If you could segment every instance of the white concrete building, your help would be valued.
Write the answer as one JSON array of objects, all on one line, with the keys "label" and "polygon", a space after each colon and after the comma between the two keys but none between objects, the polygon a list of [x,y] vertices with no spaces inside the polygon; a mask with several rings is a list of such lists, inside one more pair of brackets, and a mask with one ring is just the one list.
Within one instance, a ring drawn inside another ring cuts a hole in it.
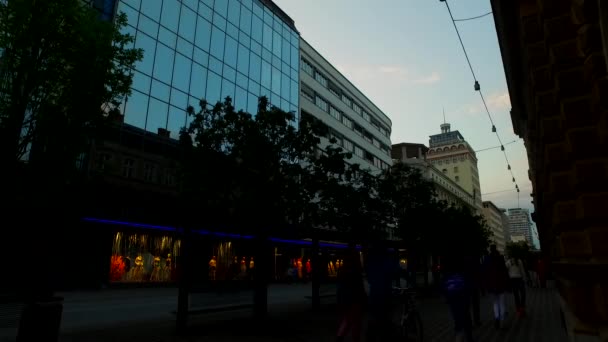
[{"label": "white concrete building", "polygon": [[502,216],[503,214],[502,210],[496,206],[493,202],[489,201],[483,201],[483,210],[482,212],[487,224],[491,231],[492,235],[490,238],[491,242],[496,245],[498,250],[502,253],[504,253],[507,241],[505,239],[505,235]]},{"label": "white concrete building", "polygon": [[300,39],[300,112],[302,116],[309,115],[319,119],[329,127],[329,136],[322,141],[322,147],[327,145],[331,136],[337,140],[337,144],[352,153],[353,157],[349,162],[360,164],[363,169],[367,168],[374,172],[389,168],[392,162],[390,148],[391,144],[390,137],[392,122],[387,116],[343,75],[303,39]]},{"label": "white concrete building", "polygon": [[508,210],[511,240],[514,242],[521,241],[522,236],[525,240],[531,246],[533,246],[532,231],[532,224],[529,211],[528,209],[517,208],[513,208]]}]

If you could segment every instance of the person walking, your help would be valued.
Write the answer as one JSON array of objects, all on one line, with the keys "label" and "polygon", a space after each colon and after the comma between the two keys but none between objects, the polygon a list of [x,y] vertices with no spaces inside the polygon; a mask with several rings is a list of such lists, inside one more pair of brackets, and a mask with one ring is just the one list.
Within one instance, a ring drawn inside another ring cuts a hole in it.
[{"label": "person walking", "polygon": [[454,321],[454,328],[456,335],[459,340],[463,340],[467,342],[473,342],[472,324],[471,317],[471,290],[473,286],[472,279],[467,274],[467,260],[461,256],[453,255],[444,257],[444,263],[443,268],[445,276],[444,277],[443,289]]},{"label": "person walking", "polygon": [[515,302],[515,306],[517,311],[517,315],[520,317],[525,314],[525,304],[526,300],[525,283],[525,272],[523,264],[521,260],[512,256],[510,256],[506,264],[509,273],[511,289],[513,293]]},{"label": "person walking", "polygon": [[508,288],[509,277],[504,258],[498,251],[495,245],[491,245],[489,255],[485,261],[484,266],[486,289],[492,297],[496,330],[500,328],[502,322],[505,318],[506,314],[505,299],[505,293]]},{"label": "person walking", "polygon": [[352,342],[360,342],[363,318],[364,307],[367,300],[367,296],[363,282],[362,267],[357,251],[354,249],[348,251],[347,255],[342,266],[338,272],[337,291],[337,301],[340,315],[339,324],[336,336],[336,341],[340,342],[345,340],[346,336],[350,333],[352,337]]}]

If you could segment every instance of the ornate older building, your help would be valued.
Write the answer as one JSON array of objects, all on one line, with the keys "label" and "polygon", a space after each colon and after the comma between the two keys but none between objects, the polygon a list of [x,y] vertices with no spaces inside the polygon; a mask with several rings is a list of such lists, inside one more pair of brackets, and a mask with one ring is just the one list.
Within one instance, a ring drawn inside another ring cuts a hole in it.
[{"label": "ornate older building", "polygon": [[559,291],[566,324],[572,341],[608,341],[608,209],[608,85],[607,68],[608,30],[608,3],[604,0],[492,0],[493,13],[512,105],[511,116],[515,132],[525,140],[530,167],[529,175],[533,185],[534,219],[537,225],[542,250],[554,273]]}]

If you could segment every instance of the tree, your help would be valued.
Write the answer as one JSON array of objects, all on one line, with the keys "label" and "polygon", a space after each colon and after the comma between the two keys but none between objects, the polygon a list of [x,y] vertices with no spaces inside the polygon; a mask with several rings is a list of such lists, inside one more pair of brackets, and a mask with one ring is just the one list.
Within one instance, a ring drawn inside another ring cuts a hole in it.
[{"label": "tree", "polygon": [[[34,188],[46,187],[54,183],[54,191],[73,176],[76,158],[87,150],[88,144],[106,117],[118,115],[119,102],[130,92],[133,64],[142,57],[142,51],[129,47],[134,38],[120,32],[127,20],[124,14],[118,16],[114,22],[102,21],[97,12],[79,0],[38,1],[34,0],[10,0],[0,3],[0,45],[1,57],[0,102],[0,159],[5,167],[8,179],[13,180],[16,168],[24,160],[28,161],[30,170],[36,172],[28,181],[39,180]],[[14,195],[23,191],[9,193]]]},{"label": "tree", "polygon": [[530,259],[531,253],[529,244],[525,241],[521,241],[519,242],[508,242],[505,249],[506,254],[511,257],[522,260],[526,262]]},{"label": "tree", "polygon": [[[64,248],[68,220],[74,218],[73,211],[77,203],[78,159],[89,150],[90,141],[98,136],[99,128],[112,116],[118,115],[118,104],[130,91],[132,66],[142,55],[141,51],[129,47],[133,40],[131,36],[121,33],[121,29],[126,23],[126,16],[120,14],[115,22],[101,21],[99,14],[79,0],[38,1],[34,0],[0,0],[0,164],[0,179],[7,215],[3,216],[6,221],[18,222],[11,230],[11,246],[19,253],[28,253],[32,258],[42,260],[51,256],[61,258]],[[22,283],[18,289],[28,289],[26,296],[31,297],[33,293],[51,295],[53,285],[49,279],[56,267],[42,263],[35,275],[30,272],[11,278]],[[26,266],[10,263],[17,273]],[[61,264],[60,258],[54,263]]]}]

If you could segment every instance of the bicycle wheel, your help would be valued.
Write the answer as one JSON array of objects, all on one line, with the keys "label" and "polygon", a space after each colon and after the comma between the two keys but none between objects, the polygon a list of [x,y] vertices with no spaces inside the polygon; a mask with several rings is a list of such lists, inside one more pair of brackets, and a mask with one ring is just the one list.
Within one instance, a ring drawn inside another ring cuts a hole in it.
[{"label": "bicycle wheel", "polygon": [[414,312],[415,313],[410,313],[404,322],[401,328],[402,330],[401,334],[405,339],[405,341],[410,342],[423,342],[424,338],[423,337],[423,325],[422,320],[419,314]]}]

